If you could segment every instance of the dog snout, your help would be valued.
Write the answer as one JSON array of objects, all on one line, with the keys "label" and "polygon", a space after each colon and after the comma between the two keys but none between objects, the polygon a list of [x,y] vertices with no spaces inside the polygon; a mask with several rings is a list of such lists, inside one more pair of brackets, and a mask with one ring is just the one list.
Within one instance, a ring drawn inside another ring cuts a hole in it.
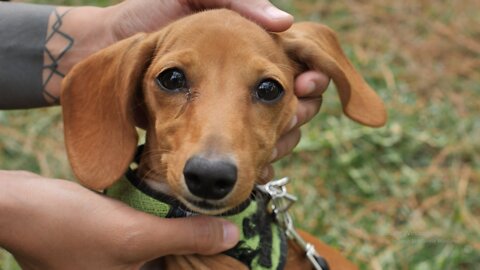
[{"label": "dog snout", "polygon": [[194,195],[204,199],[211,199],[218,200],[223,198],[232,191],[237,179],[237,166],[230,161],[222,159],[211,159],[203,157],[195,156],[187,161],[183,172],[186,184],[190,192]]}]

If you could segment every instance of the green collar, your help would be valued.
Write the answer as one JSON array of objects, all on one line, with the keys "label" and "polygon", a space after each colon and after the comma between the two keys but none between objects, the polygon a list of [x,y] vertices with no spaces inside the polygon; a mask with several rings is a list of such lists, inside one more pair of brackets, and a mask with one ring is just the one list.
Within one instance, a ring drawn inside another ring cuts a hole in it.
[{"label": "green collar", "polygon": [[[279,269],[283,269],[286,261],[287,247],[286,238],[284,233],[277,224],[272,214],[267,211],[267,204],[269,199],[259,192],[251,196],[251,199],[240,206],[238,211],[223,214],[222,217],[236,224],[240,229],[240,241],[235,247],[225,252],[225,254],[237,259],[245,264],[251,269],[256,270]],[[137,177],[134,171],[128,170],[125,176],[117,182],[104,193],[108,196],[120,200],[138,210],[164,218],[170,218],[191,216],[196,214],[189,211],[173,198],[152,189]]]}]

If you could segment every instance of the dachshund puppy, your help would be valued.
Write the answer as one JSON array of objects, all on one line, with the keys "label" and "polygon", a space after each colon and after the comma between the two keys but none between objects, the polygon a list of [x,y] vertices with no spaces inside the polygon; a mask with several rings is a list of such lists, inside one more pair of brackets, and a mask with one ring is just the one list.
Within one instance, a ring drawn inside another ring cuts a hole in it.
[{"label": "dachshund puppy", "polygon": [[[383,125],[386,120],[386,112],[381,100],[356,71],[342,51],[333,31],[323,25],[312,23],[297,23],[288,31],[281,33],[269,33],[254,23],[229,10],[212,10],[195,14],[174,22],[157,32],[138,34],[111,46],[91,56],[76,66],[65,79],[61,99],[63,110],[66,148],[72,168],[80,183],[94,190],[103,190],[117,184],[134,159],[138,141],[136,126],[146,130],[146,140],[142,152],[137,156],[138,168],[129,171],[137,181],[132,181],[153,193],[163,194],[192,213],[219,215],[240,208],[252,199],[256,184],[265,182],[260,172],[268,163],[276,141],[286,128],[296,109],[297,99],[293,90],[295,76],[306,70],[318,70],[331,77],[337,88],[345,114],[352,119],[364,125],[375,127]],[[292,242],[288,242],[288,253],[281,234],[278,241],[281,250],[279,260],[259,256],[272,242],[258,244],[262,251],[238,253],[242,258],[250,256],[249,264],[228,253],[211,256],[190,255],[186,256],[168,256],[160,260],[161,267],[168,269],[309,269],[310,265],[301,249]],[[332,269],[357,269],[336,251],[309,235],[302,234],[310,241]],[[265,212],[258,223],[275,222],[266,210],[267,201],[254,207]],[[239,225],[247,223],[244,218]]]}]

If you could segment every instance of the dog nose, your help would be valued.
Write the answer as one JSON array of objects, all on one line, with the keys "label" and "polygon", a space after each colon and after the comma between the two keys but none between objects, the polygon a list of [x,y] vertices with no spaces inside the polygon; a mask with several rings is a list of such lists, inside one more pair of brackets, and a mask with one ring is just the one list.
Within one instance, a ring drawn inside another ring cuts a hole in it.
[{"label": "dog nose", "polygon": [[192,194],[205,199],[216,199],[216,200],[224,198],[234,187],[237,177],[237,167],[229,161],[221,160],[216,160],[195,156],[187,161],[183,172],[188,189]]}]

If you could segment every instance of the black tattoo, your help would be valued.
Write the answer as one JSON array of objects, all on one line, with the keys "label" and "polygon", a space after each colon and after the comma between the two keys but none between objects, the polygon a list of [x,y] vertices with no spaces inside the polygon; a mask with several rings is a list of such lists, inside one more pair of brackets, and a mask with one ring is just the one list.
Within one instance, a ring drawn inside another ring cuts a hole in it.
[{"label": "black tattoo", "polygon": [[[47,69],[48,74],[42,85],[43,93],[45,97],[51,99],[51,103],[59,103],[59,97],[54,96],[48,91],[47,87],[49,83],[54,76],[59,76],[63,79],[66,75],[59,71],[58,67],[61,60],[69,50],[73,47],[74,39],[66,33],[61,31],[60,29],[63,23],[63,17],[71,10],[68,10],[62,14],[59,14],[55,8],[54,13],[56,20],[52,25],[50,34],[47,36],[44,50],[46,55],[50,61],[50,63],[46,63],[43,67],[44,73]],[[49,49],[47,45],[54,37],[64,39],[67,45],[55,56]]]}]

